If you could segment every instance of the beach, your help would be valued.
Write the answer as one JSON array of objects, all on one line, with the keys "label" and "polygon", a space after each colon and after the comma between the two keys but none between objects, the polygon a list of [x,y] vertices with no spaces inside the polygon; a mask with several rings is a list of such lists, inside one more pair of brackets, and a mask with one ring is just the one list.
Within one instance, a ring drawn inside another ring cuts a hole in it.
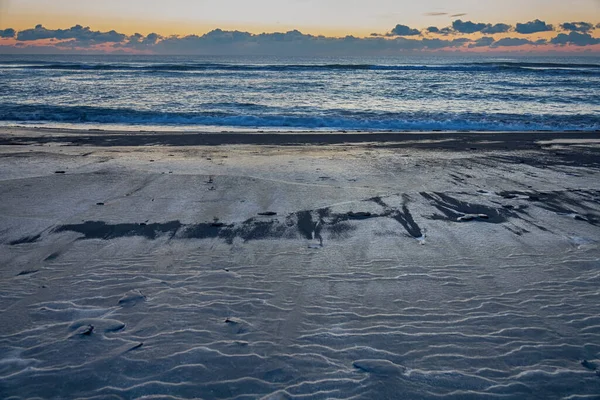
[{"label": "beach", "polygon": [[212,399],[371,398],[542,399],[593,399],[600,391],[600,132],[204,132],[78,130],[1,127],[0,132],[0,342],[0,393],[2,398],[195,398]]}]

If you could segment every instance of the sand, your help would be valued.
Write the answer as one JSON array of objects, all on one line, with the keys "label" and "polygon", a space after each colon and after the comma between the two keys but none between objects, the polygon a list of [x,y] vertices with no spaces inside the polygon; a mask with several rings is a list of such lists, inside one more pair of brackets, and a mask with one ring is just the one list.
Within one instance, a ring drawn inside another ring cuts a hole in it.
[{"label": "sand", "polygon": [[600,378],[600,132],[332,134],[298,133],[213,134],[87,131],[0,128],[0,398],[127,398],[282,399],[293,398],[354,399],[439,398],[599,398]]}]

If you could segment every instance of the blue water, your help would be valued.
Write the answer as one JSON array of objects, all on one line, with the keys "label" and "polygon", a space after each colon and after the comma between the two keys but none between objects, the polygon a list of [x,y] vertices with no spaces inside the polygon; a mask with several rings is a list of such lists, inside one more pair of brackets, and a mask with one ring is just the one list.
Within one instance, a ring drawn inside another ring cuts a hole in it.
[{"label": "blue water", "polygon": [[18,56],[0,55],[0,123],[6,125],[31,125],[94,128],[204,130],[280,130],[471,130],[488,131],[505,130],[600,130],[600,57],[500,57],[434,56],[383,58],[311,58],[237,57],[81,56]]}]

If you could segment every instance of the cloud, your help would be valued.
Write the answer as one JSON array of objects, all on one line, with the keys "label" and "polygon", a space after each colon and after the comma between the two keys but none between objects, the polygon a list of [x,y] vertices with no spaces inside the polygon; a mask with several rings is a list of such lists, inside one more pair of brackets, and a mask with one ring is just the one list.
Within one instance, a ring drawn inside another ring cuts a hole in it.
[{"label": "cloud", "polygon": [[547,43],[545,40],[531,41],[527,39],[519,38],[512,38],[504,38],[496,41],[489,46],[493,48],[498,47],[514,47],[526,45],[539,45]]},{"label": "cloud", "polygon": [[460,20],[456,20],[452,23],[452,27],[456,32],[469,34],[472,33],[479,32],[486,28],[488,24],[482,23],[474,23],[470,21],[462,22],[464,21]]},{"label": "cloud", "polygon": [[560,25],[560,27],[564,30],[568,31],[587,32],[593,29],[594,29],[594,25],[590,23],[584,22],[573,22],[569,23],[565,23]]},{"label": "cloud", "polygon": [[472,40],[465,38],[458,38],[453,40],[431,39],[424,39],[420,42],[423,42],[425,48],[431,50],[441,49],[448,48],[454,48],[461,47]]},{"label": "cloud", "polygon": [[[8,46],[15,51],[52,52],[100,52],[107,51],[127,53],[137,52],[174,55],[178,54],[201,55],[298,55],[307,56],[330,55],[336,56],[359,55],[392,55],[413,51],[458,50],[480,48],[492,49],[505,47],[534,46],[549,44],[564,46],[586,46],[599,44],[600,40],[584,32],[571,31],[560,34],[550,41],[542,40],[535,41],[524,38],[505,37],[498,40],[492,36],[512,31],[511,25],[500,23],[493,24],[456,20],[451,27],[440,28],[431,26],[423,30],[428,36],[422,36],[419,30],[399,24],[387,34],[372,33],[369,37],[329,37],[305,34],[297,30],[281,32],[254,34],[247,32],[216,29],[203,35],[195,35],[163,37],[157,33],[125,35],[116,31],[102,32],[78,25],[67,29],[46,29],[41,25],[16,33],[17,43]],[[537,20],[526,24],[520,24],[521,32],[539,31],[541,25],[547,30],[550,26]],[[14,29],[0,30],[0,36],[15,37]],[[484,37],[475,39],[461,35],[479,33]],[[582,23],[571,23],[580,29]],[[548,49],[557,49],[548,45]]]},{"label": "cloud", "polygon": [[423,14],[426,16],[441,16],[448,15],[448,13],[444,12],[430,12]]},{"label": "cloud", "polygon": [[138,33],[136,33],[129,37],[126,43],[122,44],[117,44],[116,47],[129,48],[140,50],[147,50],[158,43],[161,40],[165,38],[157,33],[150,33],[148,36],[144,36]]},{"label": "cloud", "polygon": [[552,25],[546,24],[546,22],[537,19],[526,23],[516,23],[516,32],[523,34],[531,34],[540,32],[553,31],[554,29]]},{"label": "cloud", "polygon": [[[203,36],[208,40],[223,43],[231,43],[236,42],[245,41],[251,38],[253,34],[246,32],[236,31],[224,31],[220,29],[216,29]],[[279,36],[282,38],[287,37],[292,37],[302,33],[295,31],[291,31],[287,34],[271,34],[275,38]]]},{"label": "cloud", "polygon": [[459,14],[454,14],[449,17],[455,18],[465,16],[469,14],[466,13],[457,13]]},{"label": "cloud", "polygon": [[500,23],[494,25],[487,23],[476,23],[469,21],[464,22],[461,20],[455,20],[452,25],[453,30],[459,33],[471,34],[472,33],[481,32],[487,34],[505,33],[512,27],[506,24]]},{"label": "cloud", "polygon": [[18,31],[17,40],[22,41],[30,41],[44,39],[53,39],[66,40],[73,39],[77,42],[84,44],[117,43],[124,41],[127,37],[127,36],[112,30],[108,32],[93,31],[88,27],[83,27],[79,24],[68,29],[62,29],[52,30],[44,28],[41,24],[34,28],[21,31]]},{"label": "cloud", "polygon": [[451,27],[439,28],[438,28],[434,26],[429,27],[424,30],[429,33],[437,34],[446,36],[455,33],[455,32]]},{"label": "cloud", "polygon": [[475,41],[470,43],[469,46],[470,48],[483,47],[488,47],[492,45],[495,41],[496,40],[492,37],[483,37]]},{"label": "cloud", "polygon": [[492,34],[505,33],[509,31],[512,28],[511,25],[500,23],[493,25],[492,24],[488,24],[481,32],[487,34]]},{"label": "cloud", "polygon": [[8,29],[0,30],[0,38],[11,38],[15,37],[16,33],[15,29],[9,28]]},{"label": "cloud", "polygon": [[416,29],[413,29],[405,25],[398,24],[391,30],[390,35],[397,36],[412,36],[419,35],[420,31]]},{"label": "cloud", "polygon": [[562,45],[568,45],[583,46],[600,44],[600,39],[592,37],[590,34],[586,33],[571,32],[568,34],[561,33],[550,41],[551,44]]},{"label": "cloud", "polygon": [[403,51],[414,51],[448,49],[453,49],[465,46],[471,40],[464,38],[459,38],[451,40],[435,39],[420,39],[397,36],[392,38],[376,35],[366,38],[359,38],[351,36],[336,38],[304,34],[298,31],[291,31],[283,33],[244,34],[228,31],[216,30],[202,36],[192,35],[184,37],[174,37],[166,38],[153,46],[154,51],[163,54],[201,54],[228,55],[235,54],[240,55],[253,54],[270,55],[268,54],[287,55],[340,55],[363,54],[396,54]]}]

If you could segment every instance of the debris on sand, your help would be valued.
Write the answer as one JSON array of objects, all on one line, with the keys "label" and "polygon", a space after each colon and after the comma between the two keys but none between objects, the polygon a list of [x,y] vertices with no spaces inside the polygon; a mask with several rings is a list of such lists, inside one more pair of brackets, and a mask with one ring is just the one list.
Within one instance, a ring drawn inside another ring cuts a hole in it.
[{"label": "debris on sand", "polygon": [[457,218],[457,221],[460,222],[465,222],[474,220],[485,219],[489,219],[489,216],[486,214],[467,214]]},{"label": "debris on sand", "polygon": [[365,219],[370,218],[373,214],[369,212],[350,212],[347,214],[349,218],[354,219]]}]

